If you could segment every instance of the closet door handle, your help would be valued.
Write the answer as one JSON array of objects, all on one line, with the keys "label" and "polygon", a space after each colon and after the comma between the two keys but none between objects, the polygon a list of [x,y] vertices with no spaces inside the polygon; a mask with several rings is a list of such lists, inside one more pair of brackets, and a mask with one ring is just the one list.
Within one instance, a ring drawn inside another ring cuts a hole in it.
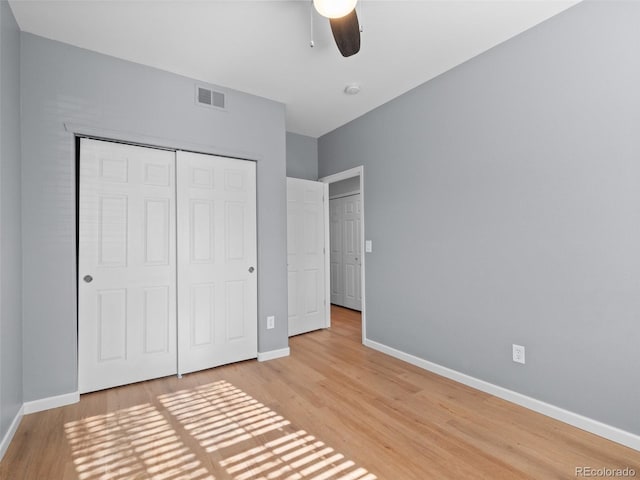
[{"label": "closet door handle", "polygon": [[83,278],[84,282],[89,283],[91,283],[93,281],[93,277],[90,275],[85,275]]},{"label": "closet door handle", "polygon": [[248,271],[250,272],[248,273],[253,273],[255,269],[254,268],[252,265],[251,267],[249,267]]}]

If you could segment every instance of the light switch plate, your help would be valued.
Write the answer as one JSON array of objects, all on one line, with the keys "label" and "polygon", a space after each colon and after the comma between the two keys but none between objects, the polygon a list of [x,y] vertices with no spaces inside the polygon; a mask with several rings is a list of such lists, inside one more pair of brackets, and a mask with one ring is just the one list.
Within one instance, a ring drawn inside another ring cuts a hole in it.
[{"label": "light switch plate", "polygon": [[372,241],[370,240],[366,240],[365,243],[365,252],[367,253],[371,253],[372,251]]}]

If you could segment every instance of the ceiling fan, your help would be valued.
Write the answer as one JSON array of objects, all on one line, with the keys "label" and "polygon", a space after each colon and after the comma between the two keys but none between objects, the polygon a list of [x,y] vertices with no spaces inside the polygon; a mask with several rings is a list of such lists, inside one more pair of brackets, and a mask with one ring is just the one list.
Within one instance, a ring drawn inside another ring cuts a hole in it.
[{"label": "ceiling fan", "polygon": [[354,55],[360,51],[360,27],[355,8],[357,0],[313,0],[314,7],[319,14],[325,17],[329,18],[331,28],[335,42],[340,52],[345,58]]}]

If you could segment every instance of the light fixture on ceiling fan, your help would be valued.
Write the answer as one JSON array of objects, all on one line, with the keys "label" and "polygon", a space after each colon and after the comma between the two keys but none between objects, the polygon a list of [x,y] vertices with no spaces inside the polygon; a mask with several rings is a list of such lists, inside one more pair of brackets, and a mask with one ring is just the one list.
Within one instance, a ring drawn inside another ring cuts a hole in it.
[{"label": "light fixture on ceiling fan", "polygon": [[319,14],[328,18],[339,18],[343,17],[352,11],[356,7],[357,0],[313,0],[314,7],[315,7]]},{"label": "light fixture on ceiling fan", "polygon": [[359,52],[360,48],[360,28],[358,18],[355,9],[357,0],[313,0],[314,7],[320,15],[329,18],[334,39],[339,50],[344,57],[349,57]]}]

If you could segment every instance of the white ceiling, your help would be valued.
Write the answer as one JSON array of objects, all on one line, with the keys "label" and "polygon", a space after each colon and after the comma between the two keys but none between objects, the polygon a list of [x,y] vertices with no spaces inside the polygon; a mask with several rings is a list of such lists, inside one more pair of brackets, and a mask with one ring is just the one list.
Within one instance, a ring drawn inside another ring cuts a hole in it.
[{"label": "white ceiling", "polygon": [[[288,131],[318,137],[562,11],[579,2],[563,0],[421,0],[360,0],[357,10],[363,27],[361,52],[350,58],[342,58],[333,42],[328,20],[313,13],[315,48],[310,48],[310,0],[277,1],[163,0],[142,1],[138,0],[9,0],[21,30],[27,32],[218,85],[273,99],[286,104]],[[357,96],[347,96],[342,92],[349,83],[358,83],[362,90]]]}]

